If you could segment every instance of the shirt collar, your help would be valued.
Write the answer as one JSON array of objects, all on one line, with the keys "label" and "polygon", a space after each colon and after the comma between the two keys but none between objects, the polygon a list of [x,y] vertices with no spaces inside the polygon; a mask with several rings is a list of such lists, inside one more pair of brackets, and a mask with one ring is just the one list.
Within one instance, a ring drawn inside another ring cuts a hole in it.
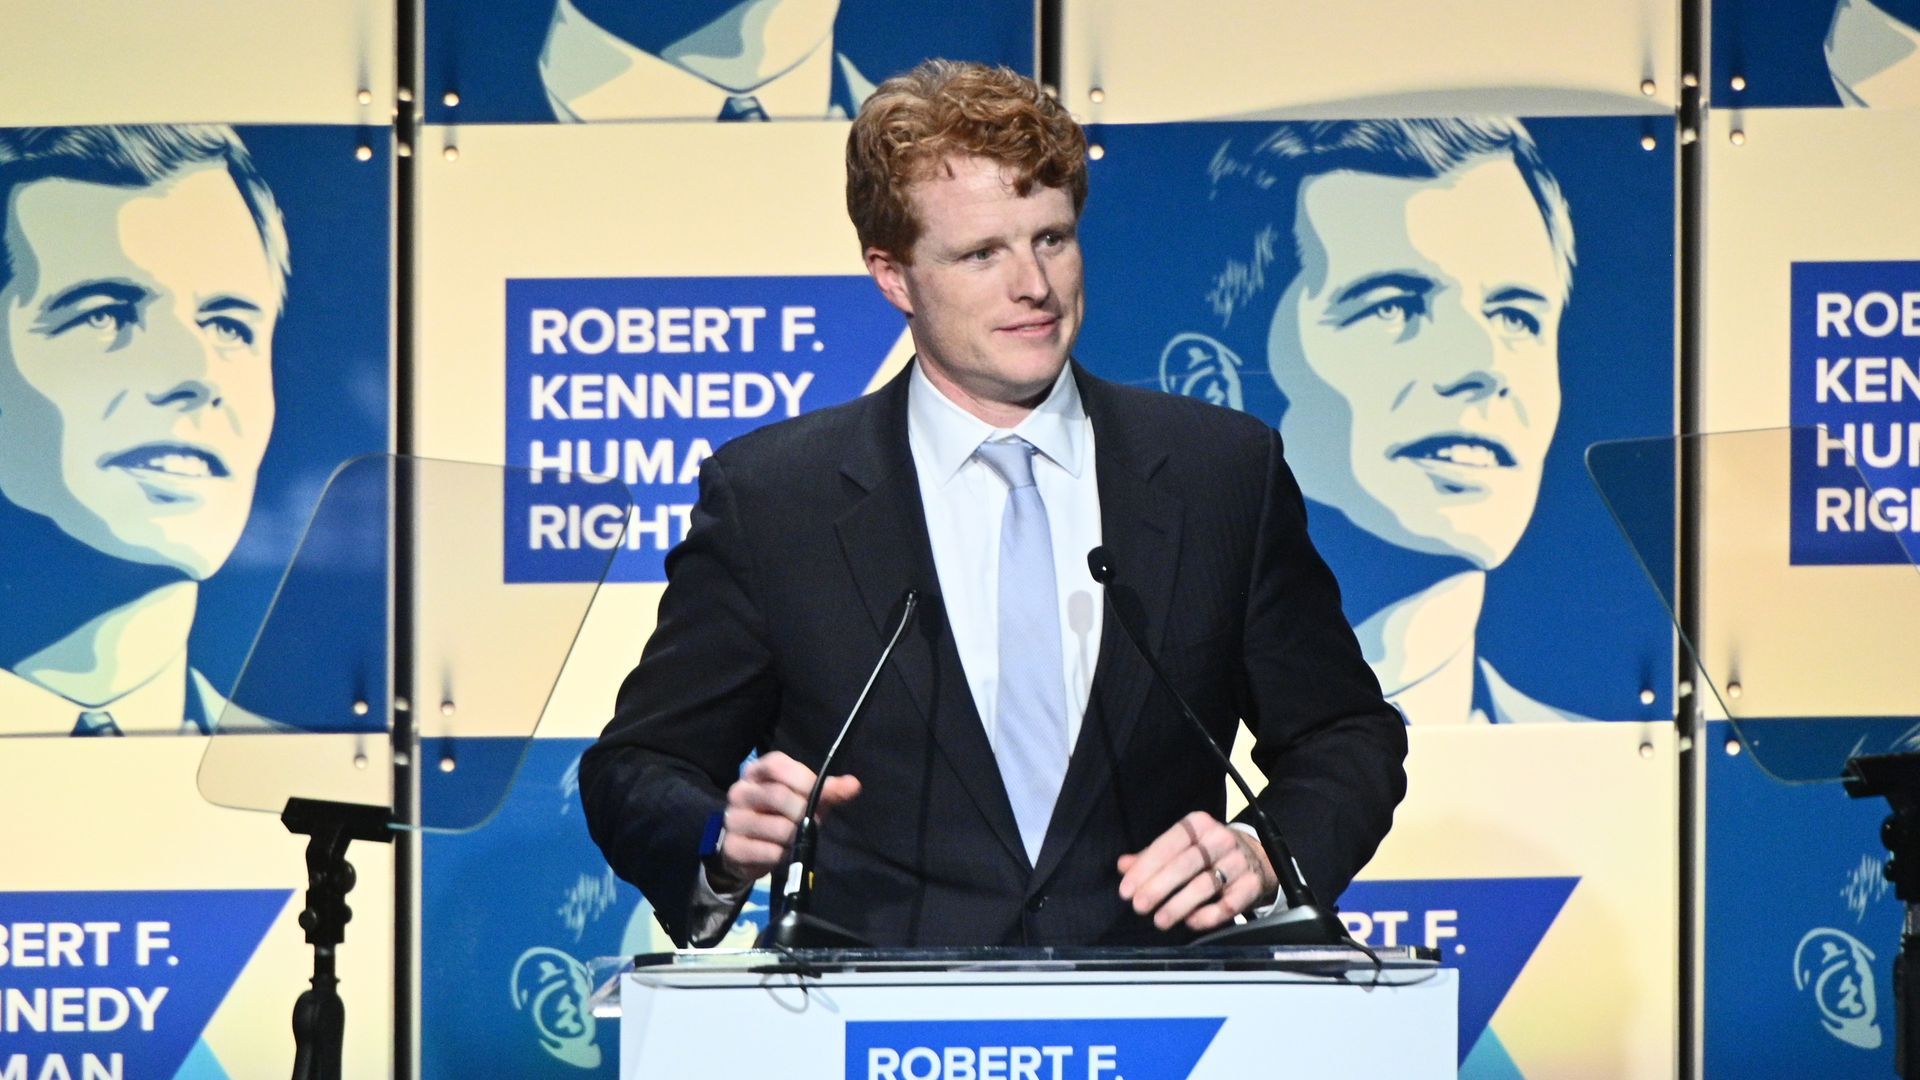
[{"label": "shirt collar", "polygon": [[[569,0],[558,0],[540,61],[540,76],[557,114],[570,121],[599,121],[668,118],[714,120],[734,93],[629,44],[591,21]],[[752,95],[771,119],[845,116],[837,102],[830,106],[835,56],[830,35],[793,69],[744,93]]]},{"label": "shirt collar", "polygon": [[1015,436],[1023,439],[1075,478],[1081,474],[1087,445],[1086,415],[1070,365],[1065,365],[1045,399],[1012,429],[998,429],[967,412],[941,392],[925,374],[917,357],[912,365],[908,397],[909,430],[928,454],[941,484],[951,479],[985,440]]},{"label": "shirt collar", "polygon": [[188,718],[187,694],[189,670],[184,650],[150,680],[111,701],[94,706],[82,705],[6,669],[0,669],[0,728],[0,735],[69,735],[83,712],[106,712],[124,734],[171,734],[202,729]]}]

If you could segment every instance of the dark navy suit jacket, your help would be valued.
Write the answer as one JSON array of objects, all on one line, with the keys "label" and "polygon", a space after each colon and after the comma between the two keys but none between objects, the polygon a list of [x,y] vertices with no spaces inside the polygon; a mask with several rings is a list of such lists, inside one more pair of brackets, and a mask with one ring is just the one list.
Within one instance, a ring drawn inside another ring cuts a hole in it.
[{"label": "dark navy suit jacket", "polygon": [[[591,833],[617,873],[642,889],[673,939],[684,944],[704,828],[749,750],[782,751],[816,769],[885,643],[907,588],[937,594],[938,584],[907,435],[906,374],[874,394],[736,438],[705,463],[689,536],[671,553],[657,628],[619,694],[614,717],[580,765],[581,792]],[[1095,436],[1102,533],[1116,576],[1112,600],[1132,617],[1168,673],[1224,745],[1245,719],[1268,783],[1259,797],[1288,836],[1299,865],[1324,903],[1337,897],[1384,837],[1405,787],[1403,721],[1384,700],[1343,616],[1336,583],[1308,539],[1303,502],[1273,429],[1247,416],[1185,398],[1112,385],[1074,369]],[[1104,629],[1088,707],[1038,863],[1030,863],[938,600],[924,608],[880,680],[835,770],[859,777],[863,792],[824,823],[814,886],[814,912],[883,945],[1172,943],[1117,897],[1119,855],[1140,850],[1192,809],[1224,813],[1224,777],[1117,626]]]}]

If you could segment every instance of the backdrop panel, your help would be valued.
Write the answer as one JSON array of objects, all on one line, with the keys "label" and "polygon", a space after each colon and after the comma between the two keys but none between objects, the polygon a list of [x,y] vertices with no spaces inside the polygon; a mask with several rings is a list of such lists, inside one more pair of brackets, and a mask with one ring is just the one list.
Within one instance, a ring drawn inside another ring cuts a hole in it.
[{"label": "backdrop panel", "polygon": [[[21,264],[38,272],[12,278],[14,345],[0,349],[0,439],[13,446],[0,485],[0,511],[12,540],[0,566],[21,612],[3,631],[7,671],[0,673],[0,734],[69,733],[82,723],[132,732],[203,730],[214,723],[330,471],[348,456],[386,449],[389,393],[390,180],[385,151],[357,160],[357,129],[330,126],[0,130],[24,156],[67,162],[34,166],[96,179],[51,178],[17,187],[11,204]],[[155,181],[113,163],[129,153],[150,156]]]},{"label": "backdrop panel", "polygon": [[[1672,247],[1674,214],[1671,122],[1618,117],[1101,126],[1084,237],[1090,312],[1078,355],[1107,377],[1234,406],[1278,425],[1307,499],[1314,540],[1342,580],[1347,612],[1383,685],[1412,720],[1411,791],[1384,849],[1341,903],[1355,932],[1438,941],[1462,967],[1462,1074],[1669,1076],[1675,1064],[1677,914],[1644,901],[1678,891],[1677,790],[1671,728],[1671,625],[1585,475],[1581,453],[1595,439],[1673,430]],[[1566,723],[1588,718],[1642,721],[1620,725]]]},{"label": "backdrop panel", "polygon": [[395,89],[395,0],[307,0],[290,4],[235,0],[193,0],[160,4],[129,0],[101,0],[90,3],[16,6],[0,39],[0,125],[207,121],[384,125],[391,121]]},{"label": "backdrop panel", "polygon": [[1409,793],[1396,815],[1395,830],[1340,904],[1348,927],[1371,943],[1432,944],[1461,972],[1461,1076],[1479,1078],[1598,1076],[1629,1078],[1671,1077],[1677,1063],[1677,911],[1669,899],[1678,893],[1676,746],[1670,723],[1534,726],[1512,732],[1464,728],[1410,730]]},{"label": "backdrop panel", "polygon": [[[15,739],[6,740],[0,758],[0,814],[7,822],[0,882],[0,923],[9,929],[7,958],[0,963],[11,1011],[0,1033],[0,1070],[30,1077],[112,1075],[134,1080],[233,1080],[290,1074],[293,1058],[292,1009],[311,972],[312,954],[297,920],[303,905],[305,838],[289,834],[274,815],[215,808],[202,799],[194,780],[206,739]],[[389,846],[356,844],[350,855],[359,879],[348,900],[355,913],[337,960],[346,1007],[345,1076],[387,1076],[391,1061],[393,883]],[[42,1002],[37,1014],[14,1010],[15,994]],[[94,1003],[79,1014],[53,1010],[59,1000]],[[86,1072],[88,1056],[111,1070],[117,1053],[121,1071]],[[77,941],[73,952],[47,946]]]},{"label": "backdrop panel", "polygon": [[[1920,132],[1900,113],[1882,110],[1765,109],[1712,115],[1708,126],[1702,429],[1718,431],[1825,423],[1834,439],[1826,453],[1837,463],[1850,440],[1872,477],[1920,477],[1906,440],[1920,417],[1920,398],[1913,381],[1920,354],[1920,208],[1910,196],[1904,163],[1920,152]],[[1794,567],[1765,567],[1765,574],[1787,573],[1794,588],[1746,589],[1756,571],[1728,561],[1703,565],[1702,658],[1715,685],[1741,684],[1743,716],[1902,715],[1915,711],[1910,692],[1881,673],[1906,669],[1916,643],[1912,612],[1920,597],[1912,569],[1885,562],[1904,553],[1886,545],[1887,528],[1904,533],[1912,483],[1890,483],[1894,500],[1867,516],[1869,496],[1844,484],[1848,504],[1824,519],[1817,487],[1799,479],[1763,491],[1709,472],[1702,477],[1703,521],[1759,551],[1793,552]]]},{"label": "backdrop panel", "polygon": [[[593,957],[666,945],[637,891],[615,880],[584,832],[572,770],[581,751],[611,715],[614,692],[651,632],[666,549],[682,536],[700,461],[726,439],[757,426],[854,397],[902,367],[909,352],[902,321],[868,281],[844,207],[842,159],[845,123],[754,126],[689,124],[432,128],[422,163],[422,281],[415,439],[423,455],[535,465],[555,471],[525,501],[476,526],[479,545],[498,545],[502,579],[527,589],[574,574],[568,553],[621,539],[619,520],[600,532],[572,526],[560,469],[618,472],[636,498],[632,521],[508,804],[496,820],[469,837],[428,839],[423,864],[423,1068],[426,1076],[467,1076],[481,1063],[511,1062],[514,1075],[613,1075],[613,1035],[584,1015],[583,963]],[[513,627],[473,627],[472,639],[497,643],[492,653],[457,657],[448,684],[459,695],[461,669],[477,664],[512,670]]]},{"label": "backdrop panel", "polygon": [[[1207,398],[1276,423],[1307,499],[1313,539],[1342,582],[1347,613],[1384,688],[1415,724],[1670,717],[1671,625],[1585,474],[1581,453],[1594,440],[1672,431],[1672,124],[1661,119],[1653,152],[1642,148],[1642,119],[1441,120],[1102,126],[1082,233],[1088,268],[1088,319],[1077,353],[1097,373],[1124,382]],[[1442,144],[1471,147],[1436,179],[1416,161]],[[1514,144],[1531,164],[1516,169]]]},{"label": "backdrop panel", "polygon": [[1133,3],[1128,0],[1064,0],[1061,100],[1090,121],[1127,123],[1266,117],[1339,117],[1491,112],[1511,114],[1672,114],[1678,95],[1678,14],[1676,6],[1649,0],[1622,0],[1562,6],[1452,2],[1418,4],[1387,0],[1360,0],[1334,5],[1279,7],[1256,0],[1214,0],[1182,5]]},{"label": "backdrop panel", "polygon": [[[854,397],[906,361],[904,324],[867,281],[844,205],[840,160],[845,124],[796,125],[495,126],[431,131],[422,180],[422,281],[415,442],[422,455],[558,468],[612,466],[634,492],[633,527],[603,588],[546,715],[544,735],[595,735],[610,715],[614,691],[652,629],[664,551],[683,533],[700,460],[722,441],[754,426]],[[567,546],[608,542],[538,504],[483,527],[504,538],[503,575],[516,582],[564,574]],[[458,135],[457,161],[436,152]]]},{"label": "backdrop panel", "polygon": [[[17,937],[8,988],[83,989],[105,1003],[88,1031],[12,1032],[1,1044],[33,1059],[23,1075],[49,1075],[54,1054],[83,1076],[85,1054],[123,1053],[128,1076],[256,1076],[288,1071],[293,1047],[288,1019],[311,962],[290,899],[304,883],[303,844],[270,816],[212,809],[194,786],[203,740],[136,737],[202,731],[215,722],[324,481],[341,459],[387,447],[389,384],[390,171],[384,143],[351,126],[0,129],[11,157],[43,173],[7,193],[6,345],[0,345],[0,514],[8,608],[0,686],[0,731],[5,739],[0,811],[7,821],[0,923],[119,926],[93,939],[80,970],[24,970]],[[350,1072],[374,1076],[390,1059],[392,913],[390,850],[362,850],[354,929],[344,956]],[[150,923],[173,944],[141,955],[139,926]],[[116,733],[130,738],[72,740],[67,735]]]}]

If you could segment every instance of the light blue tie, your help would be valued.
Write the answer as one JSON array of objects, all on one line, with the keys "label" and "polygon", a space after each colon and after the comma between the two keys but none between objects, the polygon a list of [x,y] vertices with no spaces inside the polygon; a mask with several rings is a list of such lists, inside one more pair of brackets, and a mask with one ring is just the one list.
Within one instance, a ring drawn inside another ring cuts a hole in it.
[{"label": "light blue tie", "polygon": [[981,443],[975,454],[1010,486],[1001,528],[998,591],[998,689],[996,701],[995,753],[1029,860],[1036,862],[1067,767],[1069,754],[1058,597],[1048,516],[1033,475],[1033,445],[1017,440]]}]

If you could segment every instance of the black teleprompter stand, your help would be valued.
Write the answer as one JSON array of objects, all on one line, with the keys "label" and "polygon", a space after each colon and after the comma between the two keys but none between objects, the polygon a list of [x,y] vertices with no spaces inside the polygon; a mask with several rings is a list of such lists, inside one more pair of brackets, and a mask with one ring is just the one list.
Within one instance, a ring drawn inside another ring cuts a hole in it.
[{"label": "black teleprompter stand", "polygon": [[343,941],[351,911],[344,899],[355,883],[355,872],[345,856],[350,841],[391,842],[391,811],[386,807],[296,798],[289,798],[280,818],[290,832],[310,837],[306,855],[308,882],[305,907],[298,920],[315,952],[311,987],[301,994],[293,1010],[293,1026],[296,1043],[292,1080],[341,1080],[345,1012],[335,971],[335,951]]},{"label": "black teleprompter stand", "polygon": [[1844,773],[1845,788],[1852,798],[1885,797],[1893,811],[1882,824],[1881,839],[1892,855],[1882,872],[1906,907],[1900,949],[1894,963],[1895,1061],[1897,1074],[1905,1080],[1920,1080],[1920,1012],[1920,995],[1913,982],[1920,973],[1920,751],[1894,754],[1856,756],[1848,760]]}]

